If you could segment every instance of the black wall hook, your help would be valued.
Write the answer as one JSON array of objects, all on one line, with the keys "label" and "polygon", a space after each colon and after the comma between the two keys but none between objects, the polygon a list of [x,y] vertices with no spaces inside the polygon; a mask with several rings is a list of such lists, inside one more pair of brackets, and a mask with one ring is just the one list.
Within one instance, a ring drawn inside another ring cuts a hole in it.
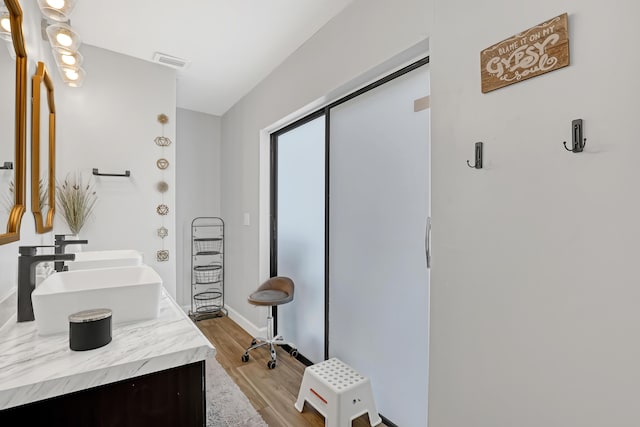
[{"label": "black wall hook", "polygon": [[8,170],[12,170],[13,168],[13,163],[11,162],[7,162],[5,161],[3,165],[4,166],[0,166],[0,169]]},{"label": "black wall hook", "polygon": [[570,150],[567,146],[567,142],[563,140],[563,145],[567,151],[570,151],[575,153],[582,152],[586,144],[586,138],[583,138],[583,132],[582,119],[576,119],[572,121],[572,147]]},{"label": "black wall hook", "polygon": [[470,168],[481,169],[483,166],[483,142],[476,142],[475,145],[475,165],[471,165],[469,161],[470,160],[467,160],[467,164]]}]

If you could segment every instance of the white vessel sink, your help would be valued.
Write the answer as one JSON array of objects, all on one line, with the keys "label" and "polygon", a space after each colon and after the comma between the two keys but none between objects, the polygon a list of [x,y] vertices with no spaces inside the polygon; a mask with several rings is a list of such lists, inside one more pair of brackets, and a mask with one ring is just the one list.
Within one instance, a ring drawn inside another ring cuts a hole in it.
[{"label": "white vessel sink", "polygon": [[32,299],[36,326],[40,335],[47,335],[69,331],[68,316],[83,310],[105,308],[112,310],[112,323],[116,324],[157,318],[162,288],[162,280],[156,271],[146,265],[137,266],[83,270],[54,273],[45,279],[32,293]]},{"label": "white vessel sink", "polygon": [[68,261],[65,263],[70,271],[101,268],[133,266],[138,266],[143,264],[143,256],[139,251],[133,250],[106,250],[102,251],[93,251],[79,252],[75,253],[76,257],[74,261]]}]

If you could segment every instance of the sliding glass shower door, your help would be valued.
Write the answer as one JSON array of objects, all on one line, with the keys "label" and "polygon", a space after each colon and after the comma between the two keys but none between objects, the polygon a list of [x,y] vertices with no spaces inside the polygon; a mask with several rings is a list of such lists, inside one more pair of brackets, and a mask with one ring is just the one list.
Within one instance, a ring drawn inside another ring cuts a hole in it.
[{"label": "sliding glass shower door", "polygon": [[274,135],[273,139],[276,168],[276,205],[274,209],[276,216],[276,271],[277,275],[291,277],[295,284],[294,301],[278,307],[277,332],[296,345],[301,355],[315,363],[324,360],[325,324],[325,142],[325,117],[323,115],[289,130]]},{"label": "sliding glass shower door", "polygon": [[330,177],[329,282],[329,356],[335,356],[370,377],[378,409],[386,417],[401,427],[426,427],[427,414],[429,279],[426,257],[425,236],[429,212],[429,110],[416,108],[416,101],[430,94],[428,67],[421,67],[340,105],[330,110]]}]

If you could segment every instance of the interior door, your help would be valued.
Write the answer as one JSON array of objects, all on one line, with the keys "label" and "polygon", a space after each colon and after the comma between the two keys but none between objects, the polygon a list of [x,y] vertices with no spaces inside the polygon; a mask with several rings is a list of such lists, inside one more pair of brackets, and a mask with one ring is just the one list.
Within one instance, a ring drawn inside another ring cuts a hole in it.
[{"label": "interior door", "polygon": [[429,66],[423,66],[335,107],[330,110],[329,299],[329,356],[338,358],[370,378],[379,412],[396,424],[407,427],[427,425],[429,280],[425,249],[425,234],[429,212],[429,183],[430,145],[429,110],[414,111],[414,101],[429,94]]}]

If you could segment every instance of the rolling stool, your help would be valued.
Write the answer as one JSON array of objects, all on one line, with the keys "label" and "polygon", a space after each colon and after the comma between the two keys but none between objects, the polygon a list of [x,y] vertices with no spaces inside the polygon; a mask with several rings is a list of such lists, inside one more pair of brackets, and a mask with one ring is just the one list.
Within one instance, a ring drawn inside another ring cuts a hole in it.
[{"label": "rolling stool", "polygon": [[265,345],[269,345],[271,357],[267,364],[268,369],[274,369],[276,365],[276,345],[289,345],[292,349],[289,354],[295,358],[298,354],[298,352],[294,345],[286,341],[281,335],[273,336],[273,321],[272,312],[273,306],[285,304],[293,300],[294,290],[294,283],[289,277],[272,277],[261,285],[258,289],[249,296],[248,303],[258,306],[268,306],[267,329],[267,338],[255,337],[242,356],[242,362],[248,362],[249,358],[249,351]]},{"label": "rolling stool", "polygon": [[297,400],[294,406],[299,412],[303,411],[305,400],[325,417],[325,427],[340,427],[351,426],[354,419],[367,412],[371,426],[375,426],[383,422],[377,411],[369,379],[361,375],[352,368],[336,358],[332,358],[323,362],[310,366],[305,369]]}]

